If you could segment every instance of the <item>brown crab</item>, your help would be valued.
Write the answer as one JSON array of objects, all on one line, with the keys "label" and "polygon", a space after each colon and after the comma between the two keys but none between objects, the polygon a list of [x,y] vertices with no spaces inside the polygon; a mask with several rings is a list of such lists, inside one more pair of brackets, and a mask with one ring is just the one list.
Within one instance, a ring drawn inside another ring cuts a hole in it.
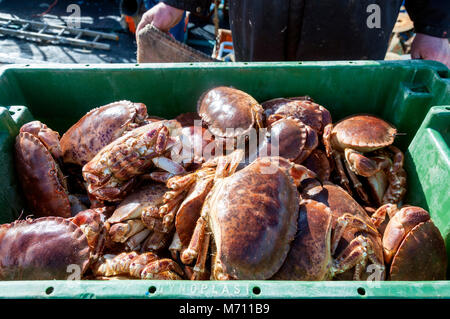
[{"label": "brown crab", "polygon": [[[297,186],[301,180],[315,175],[307,169],[280,157],[259,158],[241,170],[233,174],[244,153],[239,149],[228,156],[214,159],[216,167],[213,184],[204,201],[199,214],[197,205],[192,205],[192,216],[198,216],[188,247],[181,245],[181,261],[188,265],[196,260],[192,279],[204,278],[204,274],[208,273],[206,266],[210,236],[212,242],[211,277],[218,280],[233,279],[266,279],[271,277],[283,263],[296,230],[295,221],[298,215],[298,195]],[[186,218],[186,222],[191,225],[193,220]],[[191,212],[185,211],[186,216]]]},{"label": "brown crab", "polygon": [[152,167],[158,167],[173,174],[180,174],[185,172],[183,166],[171,160],[170,153],[172,147],[179,142],[178,136],[181,128],[178,122],[173,120],[155,122],[142,126],[131,131],[107,145],[89,162],[82,169],[83,177],[87,183],[87,187],[88,193],[100,200],[115,202],[122,200],[129,192],[132,188],[137,180],[138,176],[149,172]]},{"label": "brown crab", "polygon": [[143,252],[150,251],[159,251],[167,247],[171,239],[171,230],[165,232],[162,223],[162,219],[159,214],[159,208],[163,203],[163,195],[169,190],[162,184],[152,183],[144,185],[125,198],[119,205],[112,215],[107,221],[109,225],[109,236],[113,242],[124,244],[126,249],[131,250],[139,250]]},{"label": "brown crab", "polygon": [[101,149],[125,133],[145,123],[147,116],[147,107],[141,103],[134,103],[124,100],[111,103],[91,110],[69,129],[61,138],[61,147],[64,162],[82,166],[89,162]]},{"label": "brown crab", "polygon": [[181,280],[184,273],[180,266],[173,260],[166,258],[161,258],[153,252],[148,252],[140,254],[134,252],[124,252],[117,255],[108,254],[103,256],[94,264],[92,268],[95,279],[105,279],[105,277],[121,277],[121,279],[145,279],[168,280]]},{"label": "brown crab", "polygon": [[[315,202],[321,203],[329,208],[332,216],[331,221],[332,232],[330,246],[332,260],[324,258],[322,266],[329,269],[325,277],[320,277],[320,279],[330,278],[348,280],[363,280],[368,278],[373,271],[377,271],[376,276],[378,280],[384,280],[385,272],[381,237],[375,225],[375,221],[370,218],[362,207],[340,186],[327,182],[322,185],[316,181],[309,180],[302,193],[303,200],[308,200],[305,205],[306,213],[313,215],[307,216],[308,220],[318,214],[324,220],[329,212]],[[298,245],[314,245],[300,237]],[[294,251],[294,261],[302,256]],[[327,256],[323,250],[317,256]],[[369,262],[375,266],[368,268]],[[321,237],[322,243],[327,237]],[[314,256],[310,250],[309,256]],[[323,224],[317,227],[324,227]]]},{"label": "brown crab", "polygon": [[[297,97],[295,98],[279,98],[270,100],[263,103],[265,119],[265,124],[269,129],[271,134],[266,136],[265,140],[263,140],[262,146],[264,149],[267,139],[274,139],[279,142],[279,155],[286,157],[298,164],[302,163],[319,145],[319,136],[323,133],[323,128],[331,122],[331,116],[328,110],[324,107],[314,102],[308,97]],[[296,124],[297,128],[293,125]]]},{"label": "brown crab", "polygon": [[234,149],[236,146],[236,142],[241,143],[240,138],[245,136],[244,141],[254,128],[258,129],[263,127],[263,122],[262,118],[263,110],[260,104],[250,95],[240,90],[231,87],[219,86],[205,92],[199,99],[197,106],[197,110],[199,115],[206,124],[209,130],[217,140],[221,141],[225,144],[224,147]]},{"label": "brown crab", "polygon": [[23,125],[16,139],[15,146],[15,151],[16,169],[19,181],[28,204],[34,215],[38,217],[49,216],[53,216],[70,217],[72,213],[67,184],[59,164],[61,159],[61,149],[59,143],[59,133],[50,129],[44,124],[38,121],[33,121]]},{"label": "brown crab", "polygon": [[69,220],[61,217],[43,217],[36,219],[19,220],[9,224],[0,225],[0,280],[39,280],[68,279],[72,272],[78,270],[81,276],[87,270],[91,261],[91,250],[86,236],[80,227]]},{"label": "brown crab", "polygon": [[332,257],[331,247],[332,219],[331,209],[322,203],[311,200],[302,200],[300,206],[297,233],[284,263],[278,272],[270,279],[277,280],[300,280],[311,281],[331,279]]},{"label": "brown crab", "polygon": [[[360,198],[367,204],[371,204],[369,197],[362,184],[359,180],[356,175],[367,177],[375,176],[370,182],[375,183],[382,177],[379,172],[384,171],[388,180],[389,189],[384,192],[389,195],[383,196],[382,203],[398,203],[405,193],[406,179],[406,174],[403,168],[403,153],[397,148],[391,145],[395,138],[397,131],[395,127],[383,120],[373,115],[354,115],[340,121],[334,125],[330,124],[325,127],[323,139],[328,157],[334,157],[337,171],[340,177],[340,183],[347,191],[352,192],[346,171],[350,179]],[[393,155],[387,154],[386,147]],[[368,152],[367,156],[363,155]]]},{"label": "brown crab", "polygon": [[270,126],[267,133],[259,144],[258,149],[258,156],[280,156],[290,160],[298,164],[302,163],[318,145],[318,138],[316,133],[307,126],[297,119],[293,118],[281,118]]},{"label": "brown crab", "polygon": [[390,265],[389,274],[390,280],[412,281],[421,280],[445,280],[447,267],[447,256],[444,241],[440,232],[431,219],[429,213],[421,207],[413,206],[404,206],[400,209],[394,204],[384,204],[371,216],[377,227],[382,224],[387,214],[389,217],[389,221],[384,231],[383,240],[384,259],[386,264]]},{"label": "brown crab", "polygon": [[315,148],[311,153],[302,163],[305,167],[316,173],[317,177],[321,182],[325,182],[330,180],[330,176],[333,169],[332,164],[328,159],[325,152],[320,149]]},{"label": "brown crab", "polygon": [[311,97],[305,96],[306,97],[281,98],[273,99],[262,103],[264,110],[264,114],[266,121],[266,126],[270,126],[279,119],[291,117],[299,120],[313,130],[318,134],[321,134],[326,126],[332,122],[330,112],[323,106],[312,101]]}]

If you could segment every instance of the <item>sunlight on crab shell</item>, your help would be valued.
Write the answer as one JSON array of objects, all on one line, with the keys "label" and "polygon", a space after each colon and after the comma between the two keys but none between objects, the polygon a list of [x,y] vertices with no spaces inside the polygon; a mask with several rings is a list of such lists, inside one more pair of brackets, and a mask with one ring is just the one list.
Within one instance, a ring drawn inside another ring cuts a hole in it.
[{"label": "sunlight on crab shell", "polygon": [[[237,149],[247,150],[247,157],[241,160],[240,164],[251,163],[258,157],[264,157],[271,156],[275,157],[279,155],[279,135],[273,134],[266,128],[262,128],[258,130],[251,128],[244,134],[242,128],[226,128],[226,134],[239,137],[235,139],[212,139],[213,135],[207,130],[203,129],[201,120],[195,120],[193,128],[187,127],[174,132],[174,136],[178,136],[180,143],[172,147],[171,152],[171,160],[177,163],[182,164],[194,163],[200,164],[219,156],[227,156]],[[264,174],[273,174],[277,168],[277,164],[269,165],[261,172]],[[265,139],[270,140],[269,147],[258,149],[260,141]],[[192,129],[194,137],[190,139],[185,132],[188,129]],[[213,140],[208,143],[204,144],[207,140]]]}]

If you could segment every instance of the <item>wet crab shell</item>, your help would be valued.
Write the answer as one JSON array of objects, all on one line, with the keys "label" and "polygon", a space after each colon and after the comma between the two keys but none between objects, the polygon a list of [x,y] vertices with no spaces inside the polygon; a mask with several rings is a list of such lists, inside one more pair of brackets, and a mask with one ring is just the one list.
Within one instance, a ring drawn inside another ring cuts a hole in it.
[{"label": "wet crab shell", "polygon": [[37,121],[32,121],[25,124],[20,128],[20,132],[25,132],[29,133],[38,138],[41,143],[45,146],[52,155],[55,160],[59,160],[62,156],[62,152],[60,144],[60,138],[59,133],[49,128],[41,122],[36,120]]},{"label": "wet crab shell", "polygon": [[392,144],[395,138],[397,131],[392,125],[378,117],[371,115],[355,115],[344,119],[336,123],[333,128],[331,134],[331,140],[333,147],[341,151],[347,148],[354,149],[361,152],[369,152]]},{"label": "wet crab shell", "polygon": [[[347,213],[351,214],[361,219],[370,227],[375,230],[376,228],[364,209],[341,187],[328,182],[326,182],[321,186],[312,187],[301,194],[303,197],[323,203],[329,207],[332,213],[332,225],[333,229],[336,227],[337,219],[344,214]],[[339,255],[358,234],[358,229],[353,227],[348,227],[340,240],[336,250],[335,255]],[[382,239],[380,234],[375,235],[367,232],[366,236],[370,239],[374,246],[374,251],[376,258],[380,264],[384,264]],[[352,276],[353,268],[344,273],[336,276],[335,279],[342,280],[352,280]],[[363,280],[367,278],[370,274],[363,270]]]},{"label": "wet crab shell", "polygon": [[0,226],[0,280],[60,280],[67,279],[77,266],[81,276],[86,270],[90,261],[90,252],[88,242],[86,237],[80,228],[68,220],[60,217],[45,217],[34,220],[22,220]]},{"label": "wet crab shell", "polygon": [[[166,121],[153,122],[135,129],[118,138],[103,148],[95,155],[93,159],[83,166],[82,173],[84,179],[87,183],[87,189],[90,194],[101,200],[112,201],[120,201],[130,192],[137,181],[137,176],[146,173],[155,165],[153,160],[168,153],[169,149],[178,141],[181,128],[180,124],[174,120],[164,120]],[[178,164],[175,169],[180,169],[185,170]],[[164,134],[159,134],[164,131]]]},{"label": "wet crab shell", "polygon": [[288,255],[283,265],[277,273],[272,279],[277,280],[306,280],[311,281],[328,279],[327,276],[331,263],[331,250],[330,246],[331,240],[331,221],[332,215],[330,209],[324,204],[310,200],[306,200],[301,203],[300,208],[297,233],[291,247]]},{"label": "wet crab shell", "polygon": [[199,115],[206,123],[212,134],[218,137],[227,138],[231,138],[244,135],[250,131],[255,125],[262,126],[262,114],[263,110],[259,103],[250,95],[240,90],[230,87],[220,86],[206,91],[200,98],[198,102],[197,109]]},{"label": "wet crab shell", "polygon": [[142,125],[147,117],[147,109],[145,105],[141,103],[133,103],[125,100],[111,103],[94,109],[85,115],[64,134],[61,139],[61,147],[63,154],[63,159],[65,163],[72,163],[82,166],[91,160],[102,148],[121,136],[126,132],[138,126]]},{"label": "wet crab shell", "polygon": [[49,151],[39,139],[33,135],[27,132],[22,132],[16,137],[15,152],[16,168],[19,180],[21,184],[23,192],[34,215],[39,217],[46,216],[52,216],[71,217],[71,208],[66,184],[61,170]]},{"label": "wet crab shell", "polygon": [[444,241],[438,229],[431,220],[416,225],[406,236],[399,247],[390,267],[390,280],[399,281],[407,281],[446,280],[447,258]]},{"label": "wet crab shell", "polygon": [[315,103],[310,100],[297,98],[293,98],[289,99],[282,99],[277,103],[274,102],[265,104],[265,109],[264,113],[266,120],[266,125],[270,125],[280,117],[292,117],[299,120],[313,129],[318,133],[322,132],[324,127],[332,122],[330,113],[326,108],[319,104]]},{"label": "wet crab shell", "polygon": [[266,111],[270,113],[268,115],[272,114],[278,107],[282,105],[290,102],[296,100],[304,100],[314,102],[312,98],[309,96],[298,96],[300,97],[282,98],[274,98],[261,103],[261,105],[265,111],[264,112],[265,115],[267,115]]},{"label": "wet crab shell", "polygon": [[[294,162],[304,151],[307,141],[307,131],[305,125],[292,119],[288,119],[284,118],[277,121],[270,127],[270,136],[268,133],[258,147],[260,156],[281,156]],[[278,154],[272,154],[272,150],[278,151]]]},{"label": "wet crab shell", "polygon": [[297,221],[299,206],[299,195],[296,187],[292,179],[284,170],[279,167],[269,173],[266,169],[272,164],[264,159],[257,159],[253,163],[229,177],[215,183],[206,200],[206,209],[210,208],[209,224],[214,238],[216,253],[213,265],[220,264],[224,273],[235,279],[260,280],[270,278],[279,270],[287,255],[297,229]]},{"label": "wet crab shell", "polygon": [[317,174],[318,179],[323,182],[330,180],[330,176],[332,169],[332,163],[328,159],[325,152],[319,149],[314,149],[311,153],[301,164],[306,167],[312,171]]},{"label": "wet crab shell", "polygon": [[196,112],[186,112],[188,113],[183,113],[178,115],[175,119],[176,120],[179,122],[182,127],[185,127],[194,126],[196,121],[200,121],[197,123],[201,123],[202,126],[203,124],[203,122],[199,122],[202,120],[198,113]]}]

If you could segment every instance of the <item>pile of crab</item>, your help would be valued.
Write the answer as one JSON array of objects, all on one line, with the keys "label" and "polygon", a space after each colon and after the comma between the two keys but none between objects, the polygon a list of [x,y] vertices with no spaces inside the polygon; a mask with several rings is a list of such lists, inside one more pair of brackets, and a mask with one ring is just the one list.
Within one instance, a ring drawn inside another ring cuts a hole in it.
[{"label": "pile of crab", "polygon": [[62,135],[36,120],[22,126],[15,142],[15,165],[26,203],[24,218],[0,226],[0,280],[66,279],[78,266],[81,279],[265,280],[434,280],[445,279],[447,262],[444,240],[425,209],[402,204],[407,184],[403,153],[393,145],[397,132],[395,127],[377,116],[357,114],[334,123],[328,110],[308,97],[277,98],[260,103],[247,93],[234,88],[221,86],[210,89],[198,98],[197,112],[181,114],[172,120],[150,116],[145,104],[120,101],[93,109]]}]

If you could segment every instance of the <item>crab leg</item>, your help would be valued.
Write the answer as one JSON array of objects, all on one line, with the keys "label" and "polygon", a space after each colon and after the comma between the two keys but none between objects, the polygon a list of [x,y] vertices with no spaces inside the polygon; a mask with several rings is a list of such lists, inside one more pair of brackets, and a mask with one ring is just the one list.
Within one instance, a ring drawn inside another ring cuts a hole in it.
[{"label": "crab leg", "polygon": [[362,185],[362,184],[357,177],[350,167],[347,161],[344,161],[345,165],[347,169],[348,177],[349,175],[351,182],[352,180],[353,185],[356,190],[358,194],[365,203],[370,204],[369,199],[369,198]]},{"label": "crab leg", "polygon": [[151,232],[149,229],[145,229],[130,237],[126,242],[127,247],[131,250],[137,250],[140,246],[140,245],[147,237]]},{"label": "crab leg", "polygon": [[208,251],[210,243],[210,234],[206,233],[195,265],[193,269],[193,275],[191,276],[191,280],[199,280],[206,279],[205,276],[207,275],[207,271],[205,266],[208,255]]},{"label": "crab leg", "polygon": [[389,185],[383,197],[383,203],[398,203],[406,192],[406,171],[401,167],[395,172],[395,163],[387,170],[388,181],[389,179]]},{"label": "crab leg", "polygon": [[347,178],[344,167],[343,166],[343,161],[342,156],[341,154],[337,152],[334,152],[332,153],[336,164],[336,168],[340,178],[340,183],[347,191],[350,195],[352,193],[351,190],[348,178]]},{"label": "crab leg", "polygon": [[175,175],[179,175],[185,173],[186,171],[183,166],[165,157],[156,157],[152,159],[153,164],[157,167],[162,169],[170,173]]},{"label": "crab leg", "polygon": [[404,155],[402,151],[401,151],[396,147],[392,145],[391,144],[388,148],[393,154],[394,152],[393,163],[393,170],[394,172],[398,172],[403,166],[404,160]]},{"label": "crab leg", "polygon": [[191,264],[197,257],[202,246],[204,240],[205,240],[207,220],[203,217],[205,216],[201,216],[197,221],[196,225],[188,247],[182,252],[180,260],[185,264]]},{"label": "crab leg", "polygon": [[376,257],[373,252],[371,241],[364,237],[365,236],[360,235],[351,241],[347,248],[334,260],[331,272],[333,277],[338,274],[343,273],[346,271],[355,267],[355,271],[354,273],[353,280],[360,280],[362,270],[364,269],[368,259],[372,262],[379,267],[384,267],[377,262]]},{"label": "crab leg", "polygon": [[131,262],[128,269],[129,273],[132,277],[139,278],[141,278],[141,274],[147,264],[158,260],[158,256],[152,252],[147,252],[137,256]]},{"label": "crab leg", "polygon": [[145,227],[141,220],[129,220],[124,223],[117,223],[110,227],[109,234],[111,237],[112,241],[124,243],[126,241],[132,236],[142,231]]},{"label": "crab leg", "polygon": [[371,215],[371,219],[374,225],[378,228],[385,220],[386,215],[387,213],[390,218],[392,218],[398,210],[397,205],[393,204],[385,204],[380,207]]},{"label": "crab leg", "polygon": [[358,217],[350,214],[349,213],[345,213],[337,219],[335,228],[333,234],[331,244],[331,254],[333,255],[344,232],[346,228],[350,225],[359,229],[359,230],[371,233],[375,235],[379,235],[378,234],[377,230],[369,226],[365,221]]},{"label": "crab leg", "polygon": [[163,259],[157,260],[150,263],[145,266],[140,275],[141,280],[142,279],[177,279],[181,280],[181,277],[184,273],[180,266],[177,263],[170,259]]}]

